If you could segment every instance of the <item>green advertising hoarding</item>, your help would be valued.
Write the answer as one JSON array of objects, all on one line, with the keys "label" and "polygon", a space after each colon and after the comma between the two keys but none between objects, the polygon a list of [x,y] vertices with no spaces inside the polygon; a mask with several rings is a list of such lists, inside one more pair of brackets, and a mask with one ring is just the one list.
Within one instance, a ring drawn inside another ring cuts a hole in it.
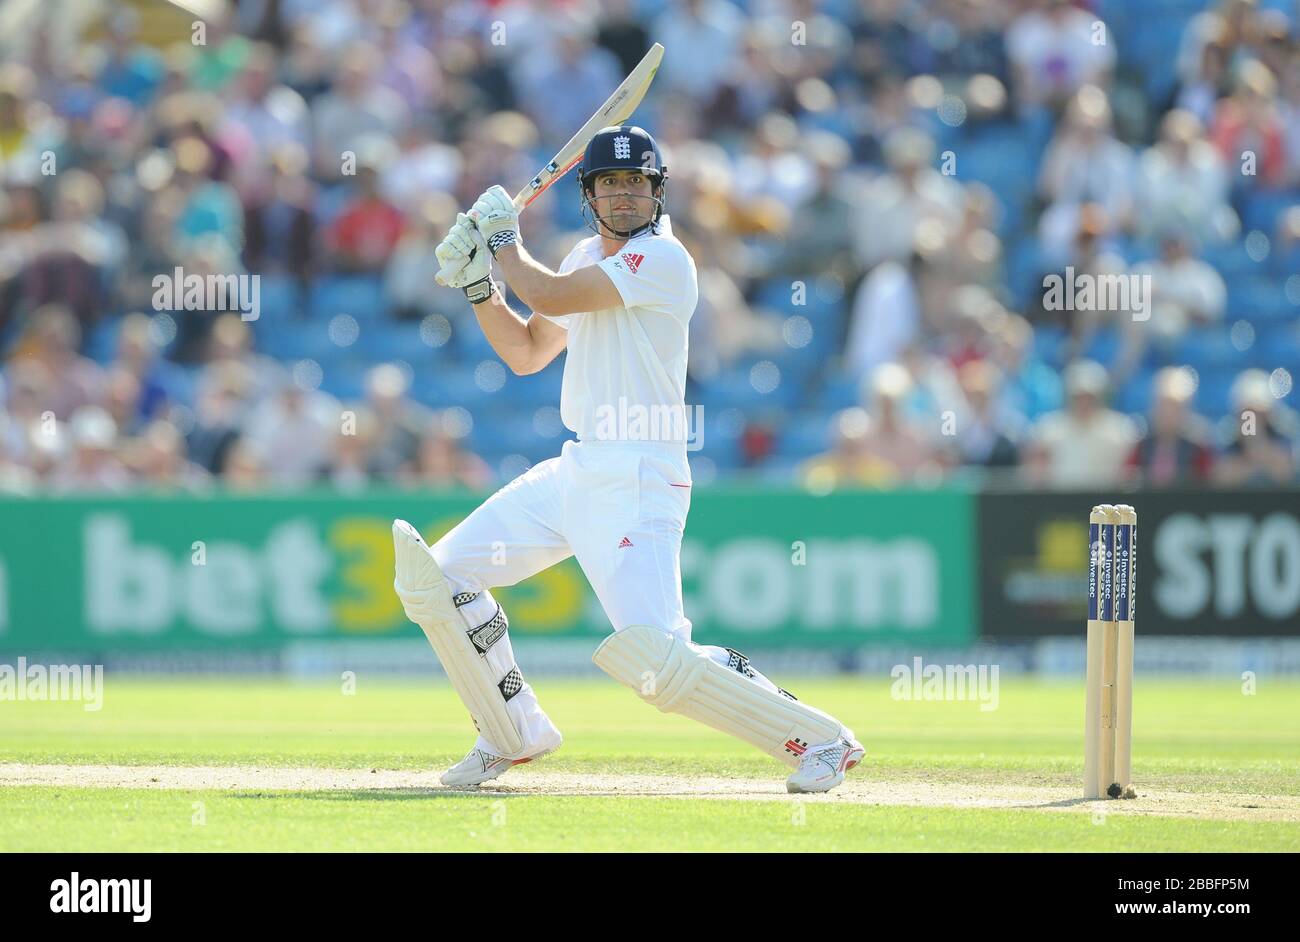
[{"label": "green advertising hoarding", "polygon": [[[418,630],[405,620],[393,590],[392,517],[409,518],[432,542],[478,505],[479,495],[376,491],[360,495],[329,493],[248,496],[0,499],[0,650],[130,650],[272,649],[289,641],[409,638]],[[972,496],[944,490],[812,496],[799,491],[701,490],[693,498],[682,554],[685,607],[699,641],[742,648],[773,647],[845,648],[874,643],[963,644],[973,639],[976,622]],[[572,559],[510,588],[498,590],[516,637],[599,637],[610,630],[579,568]]]}]

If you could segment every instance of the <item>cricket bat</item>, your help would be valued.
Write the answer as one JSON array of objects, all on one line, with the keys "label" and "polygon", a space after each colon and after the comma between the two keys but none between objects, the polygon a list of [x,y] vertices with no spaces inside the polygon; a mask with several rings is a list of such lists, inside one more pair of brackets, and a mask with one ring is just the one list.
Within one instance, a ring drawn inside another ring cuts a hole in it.
[{"label": "cricket bat", "polygon": [[579,162],[589,142],[602,127],[623,124],[633,113],[643,99],[659,67],[665,48],[656,42],[632,71],[601,107],[534,178],[512,198],[515,208],[521,211]]},{"label": "cricket bat", "polygon": [[[665,48],[657,41],[602,106],[547,164],[512,198],[516,210],[522,211],[580,161],[589,141],[602,128],[623,123],[631,116],[643,99],[659,67]],[[448,273],[440,271],[434,278],[440,284],[446,284],[445,275],[454,274],[454,270]]]}]

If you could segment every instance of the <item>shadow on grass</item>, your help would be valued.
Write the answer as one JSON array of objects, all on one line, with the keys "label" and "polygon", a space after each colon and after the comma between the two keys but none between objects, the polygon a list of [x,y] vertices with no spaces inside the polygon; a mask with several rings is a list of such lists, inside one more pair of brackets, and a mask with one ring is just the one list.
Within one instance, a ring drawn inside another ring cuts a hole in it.
[{"label": "shadow on grass", "polygon": [[519,797],[531,797],[523,794],[438,787],[401,786],[389,788],[369,788],[347,789],[241,791],[232,793],[229,797],[236,799],[282,801],[286,799],[302,799],[324,801],[394,801],[440,799],[461,799]]}]

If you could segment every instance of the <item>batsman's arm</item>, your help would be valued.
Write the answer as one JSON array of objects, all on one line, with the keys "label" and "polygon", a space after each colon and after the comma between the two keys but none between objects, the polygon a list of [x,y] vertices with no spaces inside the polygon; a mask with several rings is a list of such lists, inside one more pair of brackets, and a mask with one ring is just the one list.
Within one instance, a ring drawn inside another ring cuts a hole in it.
[{"label": "batsman's arm", "polygon": [[485,336],[493,348],[511,370],[518,375],[526,375],[538,372],[550,363],[566,346],[568,332],[536,313],[525,319],[514,311],[505,301],[500,291],[494,291],[487,299],[472,305],[476,317]]},{"label": "batsman's arm", "polygon": [[507,282],[516,294],[534,311],[554,316],[583,312],[599,311],[623,306],[621,294],[606,273],[595,265],[585,267],[563,274],[557,274],[531,257],[521,243],[516,242],[501,247],[496,254],[496,260]]}]

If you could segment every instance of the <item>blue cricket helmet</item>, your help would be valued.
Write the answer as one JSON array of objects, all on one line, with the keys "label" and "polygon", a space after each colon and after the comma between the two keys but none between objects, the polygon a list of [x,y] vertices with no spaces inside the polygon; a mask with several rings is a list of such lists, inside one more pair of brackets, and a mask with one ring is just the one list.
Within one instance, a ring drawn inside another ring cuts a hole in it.
[{"label": "blue cricket helmet", "polygon": [[[663,163],[659,147],[651,134],[639,126],[621,125],[603,128],[592,137],[577,168],[577,178],[582,198],[583,215],[585,220],[589,209],[595,218],[596,214],[590,202],[592,194],[591,180],[599,173],[612,170],[641,170],[652,182],[656,206],[653,218],[642,225],[625,233],[610,228],[611,232],[627,238],[658,222],[663,211],[665,183],[669,170]],[[587,220],[588,226],[599,232],[599,227],[594,218]]]}]

